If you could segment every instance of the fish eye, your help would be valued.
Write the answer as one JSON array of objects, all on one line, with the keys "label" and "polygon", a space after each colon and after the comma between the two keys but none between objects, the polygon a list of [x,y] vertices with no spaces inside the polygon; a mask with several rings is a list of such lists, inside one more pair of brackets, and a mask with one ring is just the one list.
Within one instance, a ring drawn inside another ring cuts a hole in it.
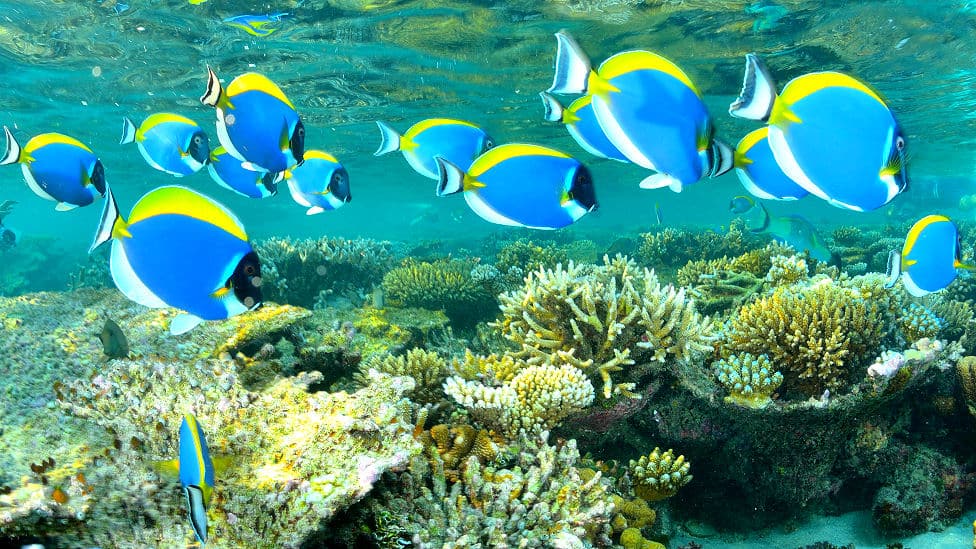
[{"label": "fish eye", "polygon": [[200,136],[196,136],[193,138],[193,142],[198,145],[202,144],[202,139]]},{"label": "fish eye", "polygon": [[256,271],[254,266],[252,265],[247,265],[244,270],[245,274],[249,276],[250,276],[254,275]]},{"label": "fish eye", "polygon": [[905,141],[903,137],[899,136],[896,139],[895,143],[896,147],[899,151],[903,150],[905,146]]}]

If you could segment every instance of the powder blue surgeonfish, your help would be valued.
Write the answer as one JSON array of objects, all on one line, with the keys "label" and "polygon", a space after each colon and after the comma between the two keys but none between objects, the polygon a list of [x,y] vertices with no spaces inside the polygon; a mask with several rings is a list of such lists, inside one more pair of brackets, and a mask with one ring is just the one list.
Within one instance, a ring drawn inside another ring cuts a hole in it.
[{"label": "powder blue surgeonfish", "polygon": [[441,196],[462,192],[470,208],[483,219],[498,224],[539,229],[557,229],[571,224],[597,207],[594,185],[590,174],[584,165],[564,153],[541,146],[528,144],[505,144],[492,149],[477,158],[466,171],[443,158],[436,158],[441,172],[436,195]]},{"label": "powder blue surgeonfish", "polygon": [[254,36],[261,37],[267,37],[278,29],[274,25],[281,22],[283,18],[289,16],[289,13],[275,13],[271,14],[245,14],[223,18],[223,23],[240,29]]},{"label": "powder blue surgeonfish", "polygon": [[886,287],[892,287],[900,277],[906,290],[913,296],[920,297],[943,290],[956,278],[958,268],[972,270],[975,268],[962,262],[962,249],[960,233],[954,223],[947,217],[940,215],[927,215],[915,223],[909,230],[901,254],[893,250],[889,257]]},{"label": "powder blue surgeonfish", "polygon": [[196,122],[175,113],[155,113],[146,118],[138,127],[128,118],[124,118],[123,135],[119,144],[135,143],[146,162],[153,168],[178,177],[189,175],[197,172],[207,163],[210,153],[209,139]]},{"label": "powder blue surgeonfish", "polygon": [[847,75],[835,72],[814,72],[791,80],[778,96],[772,76],[757,55],[748,54],[743,88],[738,99],[730,105],[729,113],[737,117],[767,121],[769,125],[768,138],[769,145],[780,168],[801,187],[838,207],[859,211],[870,211],[885,205],[908,186],[904,136],[890,109],[879,95],[863,83]]},{"label": "powder blue surgeonfish", "polygon": [[782,171],[775,159],[769,146],[767,137],[768,127],[763,127],[749,133],[738,143],[734,155],[734,165],[737,176],[742,184],[749,193],[761,199],[778,200],[796,200],[805,196],[810,193],[801,187]]},{"label": "powder blue surgeonfish", "polygon": [[22,149],[8,128],[4,126],[7,143],[6,153],[0,160],[0,165],[20,163],[25,180],[31,190],[42,198],[57,202],[56,210],[63,211],[91,204],[96,196],[105,196],[106,182],[103,165],[90,148],[74,138],[58,133],[47,133],[34,136]]},{"label": "powder blue surgeonfish", "polygon": [[180,429],[178,459],[159,464],[163,472],[176,472],[188,506],[190,523],[196,537],[200,544],[206,544],[208,537],[208,525],[207,512],[215,484],[214,466],[203,431],[194,415],[188,413],[183,418]]},{"label": "powder blue surgeonfish", "polygon": [[265,198],[276,194],[278,181],[276,175],[269,172],[257,172],[244,168],[241,161],[229,154],[223,146],[219,146],[209,153],[208,171],[212,179],[221,186],[241,195],[253,198]]},{"label": "powder blue surgeonfish", "polygon": [[634,164],[659,172],[641,181],[641,188],[656,188],[667,187],[677,192],[707,176],[716,177],[732,169],[732,150],[725,144],[713,138],[713,124],[700,94],[686,74],[672,62],[654,53],[638,50],[619,53],[605,60],[596,71],[592,71],[590,61],[577,43],[567,34],[560,32],[556,34],[558,44],[554,81],[548,92],[564,94],[581,93],[592,96],[592,106],[599,124],[612,144]]},{"label": "powder blue surgeonfish", "polygon": [[304,164],[286,171],[284,177],[293,200],[300,205],[308,208],[305,215],[313,215],[328,210],[335,210],[352,200],[351,196],[348,173],[335,157],[322,151],[308,150],[305,156],[306,160]]},{"label": "powder blue surgeonfish", "polygon": [[150,191],[135,204],[127,220],[122,218],[110,190],[91,250],[112,239],[110,269],[115,284],[126,297],[149,308],[174,307],[186,311],[172,320],[169,331],[175,335],[188,331],[204,320],[225,319],[261,305],[261,273],[259,259],[250,244],[242,224],[228,209],[205,196],[182,186],[166,186]]},{"label": "powder blue surgeonfish", "polygon": [[592,107],[592,96],[586,95],[575,100],[566,108],[554,97],[546,92],[540,92],[545,110],[545,119],[551,122],[558,122],[563,124],[577,143],[589,153],[602,158],[606,158],[622,162],[628,162],[627,158],[609,140],[600,126]]},{"label": "powder blue surgeonfish", "polygon": [[439,172],[435,157],[439,156],[464,170],[468,169],[474,159],[488,150],[493,146],[493,140],[483,129],[469,122],[450,119],[437,118],[423,120],[410,127],[402,136],[384,122],[376,121],[381,133],[381,144],[373,156],[379,156],[399,150],[413,169],[425,177],[438,180]]},{"label": "powder blue surgeonfish", "polygon": [[233,156],[241,160],[246,169],[277,174],[303,161],[305,143],[305,128],[293,105],[278,86],[265,76],[255,73],[245,73],[234,79],[226,89],[222,88],[215,72],[208,66],[208,82],[205,94],[199,99],[203,103],[216,108],[218,120],[216,125],[220,144]]}]

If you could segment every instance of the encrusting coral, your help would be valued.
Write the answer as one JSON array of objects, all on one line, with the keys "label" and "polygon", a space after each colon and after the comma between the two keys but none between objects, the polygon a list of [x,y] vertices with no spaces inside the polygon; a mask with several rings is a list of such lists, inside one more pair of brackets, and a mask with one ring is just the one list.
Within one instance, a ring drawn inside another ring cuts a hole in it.
[{"label": "encrusting coral", "polygon": [[850,382],[855,368],[876,355],[886,328],[887,303],[870,292],[878,290],[870,283],[860,288],[857,284],[843,285],[827,279],[822,279],[810,285],[780,287],[770,295],[759,299],[743,307],[731,320],[724,341],[723,356],[747,352],[757,356],[765,354],[782,373],[784,390],[789,393],[798,392],[808,397],[819,397],[825,390],[838,391]]},{"label": "encrusting coral", "polygon": [[519,346],[518,356],[530,364],[570,364],[582,371],[600,386],[603,397],[608,399],[615,394],[631,396],[636,381],[613,380],[612,375],[635,363],[670,360],[690,360],[695,354],[711,350],[713,327],[709,317],[701,317],[682,289],[661,285],[653,271],[637,268],[635,263],[621,256],[611,259],[605,255],[602,266],[569,265],[535,271],[528,275],[522,288],[499,296],[502,312],[499,320],[492,325],[500,330],[503,336]]},{"label": "encrusting coral", "polygon": [[477,548],[482,547],[521,547],[525,548],[610,546],[610,524],[613,508],[609,495],[610,481],[597,472],[584,481],[578,463],[580,458],[574,440],[551,446],[547,441],[549,433],[543,433],[539,441],[523,440],[515,463],[508,467],[481,465],[476,458],[470,457],[459,482],[449,483],[437,456],[432,463],[421,456],[413,458],[407,471],[399,475],[397,491],[386,492],[372,501],[372,515],[391,519],[373,534],[375,538],[399,540],[421,547]]},{"label": "encrusting coral", "polygon": [[658,501],[672,496],[682,487],[693,479],[693,475],[689,474],[690,465],[681,454],[676,459],[672,449],[662,452],[656,446],[651,453],[636,460],[630,460],[628,469],[634,492],[639,497],[649,502]]},{"label": "encrusting coral", "polygon": [[766,355],[755,356],[749,353],[733,354],[725,359],[717,361],[713,366],[719,381],[728,391],[729,395],[725,397],[726,401],[752,408],[761,408],[771,403],[771,396],[782,383],[783,377],[780,372],[774,371],[774,367]]}]

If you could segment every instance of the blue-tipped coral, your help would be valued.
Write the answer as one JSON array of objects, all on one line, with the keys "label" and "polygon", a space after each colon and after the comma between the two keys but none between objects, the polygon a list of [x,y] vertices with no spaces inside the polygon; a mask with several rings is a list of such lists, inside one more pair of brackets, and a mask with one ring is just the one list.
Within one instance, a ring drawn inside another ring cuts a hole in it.
[{"label": "blue-tipped coral", "polygon": [[771,402],[771,396],[783,382],[783,375],[775,369],[766,355],[755,356],[750,353],[733,354],[726,359],[719,360],[712,365],[719,381],[730,393],[724,400],[751,408],[763,408]]}]

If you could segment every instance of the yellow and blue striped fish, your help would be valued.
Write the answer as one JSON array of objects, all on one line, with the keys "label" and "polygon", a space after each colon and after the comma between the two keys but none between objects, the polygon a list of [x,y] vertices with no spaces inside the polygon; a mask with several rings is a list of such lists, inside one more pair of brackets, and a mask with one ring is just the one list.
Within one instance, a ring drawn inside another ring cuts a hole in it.
[{"label": "yellow and blue striped fish", "polygon": [[435,157],[439,156],[466,171],[473,160],[491,148],[493,144],[491,137],[481,128],[469,122],[458,120],[439,118],[423,120],[413,125],[401,136],[393,128],[381,121],[376,121],[381,133],[381,144],[373,156],[379,156],[399,150],[413,169],[423,176],[436,180],[440,177]]},{"label": "yellow and blue striped fish", "polygon": [[123,134],[119,144],[136,143],[139,150],[145,161],[153,168],[178,177],[190,175],[200,170],[208,161],[210,153],[209,139],[196,122],[178,114],[162,112],[150,115],[138,127],[128,118],[124,117]]},{"label": "yellow and blue striped fish", "polygon": [[191,526],[200,544],[207,542],[208,532],[207,512],[214,487],[214,468],[205,437],[198,422],[193,414],[185,414],[180,429],[178,462],[180,483],[187,501]]},{"label": "yellow and blue striped fish", "polygon": [[959,268],[971,270],[974,268],[962,262],[962,249],[960,233],[955,225],[948,217],[941,215],[927,215],[916,222],[909,230],[901,253],[893,252],[889,258],[887,286],[892,287],[900,277],[906,290],[913,296],[920,297],[945,289],[955,279]]}]

